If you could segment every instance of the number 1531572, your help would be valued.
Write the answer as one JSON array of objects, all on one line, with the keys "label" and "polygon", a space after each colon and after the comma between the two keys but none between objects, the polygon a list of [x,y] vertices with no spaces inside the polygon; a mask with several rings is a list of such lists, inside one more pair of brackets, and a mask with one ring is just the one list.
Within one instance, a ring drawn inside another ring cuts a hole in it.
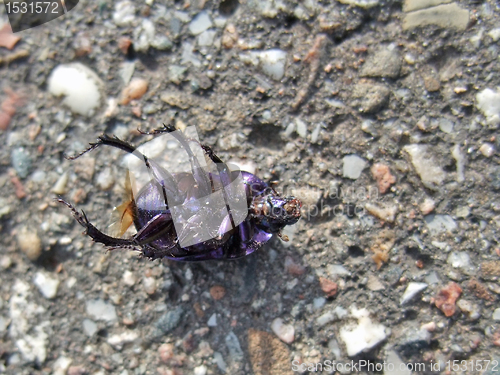
[{"label": "number 1531572", "polygon": [[16,14],[20,13],[25,14],[58,14],[64,12],[60,7],[60,3],[55,1],[6,1],[5,4],[6,10],[8,14]]}]

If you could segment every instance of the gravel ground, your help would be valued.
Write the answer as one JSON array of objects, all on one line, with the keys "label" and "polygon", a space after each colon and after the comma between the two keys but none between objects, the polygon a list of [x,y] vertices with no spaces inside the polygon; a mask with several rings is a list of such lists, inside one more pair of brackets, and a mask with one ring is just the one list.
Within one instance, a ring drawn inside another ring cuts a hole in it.
[{"label": "gravel ground", "polygon": [[[359,0],[319,1],[313,0],[129,1],[81,1],[73,11],[51,22],[22,32],[17,42],[0,30],[0,235],[0,374],[273,374],[308,373],[337,361],[339,373],[383,374],[486,373],[500,372],[500,238],[500,173],[497,130],[500,123],[500,7],[495,0]],[[303,217],[294,227],[287,227],[288,244],[276,238],[259,251],[239,261],[187,263],[145,260],[132,251],[107,251],[84,235],[66,208],[53,201],[56,192],[83,209],[98,228],[107,228],[113,208],[121,203],[124,177],[119,150],[103,148],[72,162],[63,157],[81,151],[105,131],[138,145],[150,139],[136,130],[158,128],[163,123],[196,127],[203,143],[211,145],[220,157],[256,169],[259,177],[276,183],[276,189],[303,200]],[[8,21],[2,7],[0,22]],[[67,93],[66,100],[52,94]]]}]

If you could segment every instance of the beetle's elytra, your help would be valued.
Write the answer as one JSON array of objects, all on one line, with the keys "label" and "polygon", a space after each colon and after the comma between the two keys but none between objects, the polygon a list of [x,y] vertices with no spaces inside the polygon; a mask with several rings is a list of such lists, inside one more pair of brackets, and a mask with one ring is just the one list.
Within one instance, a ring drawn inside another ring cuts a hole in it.
[{"label": "beetle's elytra", "polygon": [[[139,251],[150,260],[165,258],[183,261],[195,261],[217,259],[235,259],[252,253],[261,247],[272,238],[273,234],[281,235],[280,231],[287,225],[295,224],[300,218],[301,201],[292,196],[282,198],[275,190],[253,174],[247,172],[231,171],[208,146],[198,144],[211,162],[217,167],[211,171],[204,169],[190,146],[191,141],[181,132],[170,126],[165,127],[147,134],[168,134],[176,140],[187,154],[190,165],[190,172],[171,173],[141,153],[133,146],[115,137],[103,135],[85,151],[68,159],[74,159],[103,145],[115,147],[134,155],[142,160],[151,178],[140,190],[134,192],[128,187],[129,199],[117,208],[120,215],[121,235],[133,223],[138,232],[130,238],[112,237],[98,230],[88,219],[84,212],[78,212],[71,204],[60,198],[56,199],[71,209],[74,217],[86,229],[85,233],[95,241],[103,244],[110,249],[127,249]],[[212,196],[222,197],[218,200],[212,200]],[[242,196],[238,197],[238,189],[242,192]],[[239,205],[243,210],[233,208]]]}]

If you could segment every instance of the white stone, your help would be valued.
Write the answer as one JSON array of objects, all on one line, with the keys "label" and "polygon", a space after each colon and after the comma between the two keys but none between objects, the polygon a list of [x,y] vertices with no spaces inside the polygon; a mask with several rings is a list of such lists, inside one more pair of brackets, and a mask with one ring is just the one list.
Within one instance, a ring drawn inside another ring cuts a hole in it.
[{"label": "white stone", "polygon": [[440,280],[439,276],[436,271],[431,271],[429,274],[424,277],[424,280],[429,284],[436,284],[440,282]]},{"label": "white stone", "polygon": [[427,288],[428,284],[424,283],[412,282],[410,282],[407,287],[400,300],[400,304],[403,305],[412,300],[416,295],[422,291]]},{"label": "white stone", "polygon": [[493,320],[498,321],[500,321],[500,308],[496,308],[498,309],[495,309],[493,314],[492,316]]},{"label": "white stone", "polygon": [[193,18],[193,19],[189,25],[189,31],[194,35],[198,35],[207,30],[213,25],[209,15],[207,11],[203,11]]},{"label": "white stone", "polygon": [[215,312],[209,319],[207,323],[208,326],[211,327],[216,327],[217,325],[217,317]]},{"label": "white stone", "polygon": [[367,162],[362,158],[355,154],[351,154],[353,155],[348,155],[344,156],[343,161],[343,177],[352,179],[356,179],[360,177],[363,170],[366,166]]},{"label": "white stone", "polygon": [[429,184],[434,184],[439,185],[444,181],[446,174],[441,167],[434,160],[427,152],[428,145],[412,144],[404,147],[403,150],[407,152],[410,155],[411,161],[417,173],[420,177],[424,185]]},{"label": "white stone", "polygon": [[298,118],[297,117],[295,121],[296,125],[296,131],[299,136],[303,138],[306,138],[307,132],[307,124],[303,121]]},{"label": "white stone", "polygon": [[454,124],[452,121],[446,118],[442,118],[440,119],[439,120],[439,129],[445,133],[449,134],[453,132]]},{"label": "white stone", "polygon": [[58,179],[56,183],[53,187],[51,191],[55,194],[61,195],[65,194],[68,181],[69,181],[69,176],[67,172],[64,172]]},{"label": "white stone", "polygon": [[496,91],[496,92],[488,88],[476,94],[476,104],[477,108],[481,111],[486,118],[488,123],[496,124],[500,123],[500,92]]},{"label": "white stone", "polygon": [[62,103],[66,105],[75,113],[86,116],[91,116],[96,108],[101,104],[101,94],[100,89],[103,85],[101,80],[92,70],[80,63],[72,63],[68,64],[58,65],[52,72],[48,80],[48,91],[55,96],[65,95]]},{"label": "white stone", "polygon": [[152,21],[148,19],[143,19],[140,26],[136,27],[134,30],[134,50],[141,52],[146,52],[155,39],[155,27]]},{"label": "white stone", "polygon": [[351,307],[351,315],[358,321],[357,325],[349,324],[340,328],[340,337],[344,342],[346,346],[348,356],[352,357],[360,353],[371,349],[386,339],[385,327],[380,324],[373,323],[369,316],[368,310],[364,308],[359,310],[355,307]]},{"label": "white stone", "polygon": [[144,277],[142,281],[143,283],[144,291],[145,289],[146,293],[151,295],[155,293],[157,285],[156,280],[154,277]]},{"label": "white stone", "polygon": [[110,321],[108,322],[115,321],[117,318],[116,311],[114,306],[110,303],[108,303],[101,299],[94,299],[86,301],[86,308],[87,314],[97,320]]},{"label": "white stone", "polygon": [[478,305],[464,299],[460,299],[456,304],[460,309],[461,311],[467,315],[470,319],[475,320],[479,319],[481,315],[480,310]]},{"label": "white stone", "polygon": [[350,275],[350,272],[343,266],[339,264],[329,264],[327,267],[327,271],[329,275],[333,277],[344,276]]},{"label": "white stone", "polygon": [[275,318],[271,324],[271,328],[278,338],[284,342],[289,344],[293,342],[294,340],[294,335],[295,331],[293,326],[284,324],[282,319],[280,318]]},{"label": "white stone", "polygon": [[[402,361],[395,351],[392,350],[387,353],[387,360],[384,362],[388,364],[384,367],[384,375],[411,375],[412,371],[406,367],[406,363]],[[388,365],[392,364],[393,366]]]},{"label": "white stone", "polygon": [[46,274],[42,272],[36,272],[34,279],[34,284],[36,285],[40,292],[45,298],[50,299],[55,298],[59,284],[59,279],[51,277],[51,275]]},{"label": "white stone", "polygon": [[135,7],[133,1],[121,1],[115,5],[115,10],[113,14],[113,22],[118,26],[126,26],[132,24],[135,19]]},{"label": "white stone", "polygon": [[492,157],[495,153],[495,148],[493,144],[487,143],[483,143],[479,149],[479,150],[483,155],[484,156],[488,158]]},{"label": "white stone", "polygon": [[316,319],[316,324],[321,327],[335,320],[336,318],[336,317],[333,312],[326,312],[326,313],[320,316]]},{"label": "white stone", "polygon": [[60,356],[54,363],[53,365],[54,375],[65,375],[68,369],[72,362],[72,359],[64,356]]},{"label": "white stone", "polygon": [[471,263],[470,258],[467,252],[453,252],[449,254],[447,261],[448,264],[455,268],[469,269],[471,267]]},{"label": "white stone", "polygon": [[129,286],[134,286],[137,281],[137,279],[133,272],[132,272],[128,270],[126,271],[125,271],[122,277],[123,283]]},{"label": "white stone", "polygon": [[466,160],[464,154],[461,152],[460,147],[457,143],[456,145],[452,147],[451,152],[453,157],[456,161],[457,177],[457,182],[463,182],[465,179],[465,164]]},{"label": "white stone", "polygon": [[134,342],[139,336],[137,332],[133,331],[125,331],[124,333],[118,334],[112,335],[112,336],[108,338],[107,342],[116,349],[121,350],[125,344]]},{"label": "white stone", "polygon": [[451,216],[447,215],[432,214],[424,216],[424,220],[431,234],[434,235],[447,231],[450,232],[454,231],[457,227],[456,223]]},{"label": "white stone", "polygon": [[496,41],[500,40],[500,28],[496,28],[489,31],[488,34],[492,39],[494,42],[498,42]]},{"label": "white stone", "polygon": [[326,301],[327,300],[323,297],[320,297],[313,299],[313,307],[315,310],[319,310],[320,309],[325,305]]},{"label": "white stone", "polygon": [[206,375],[208,370],[206,366],[202,365],[201,365],[194,368],[194,375]]},{"label": "white stone", "polygon": [[216,36],[216,31],[214,30],[206,30],[200,34],[197,39],[198,45],[201,46],[210,46],[213,44],[215,36]]},{"label": "white stone", "polygon": [[339,2],[344,4],[353,5],[363,8],[370,8],[375,6],[379,4],[379,0],[338,0]]},{"label": "white stone", "polygon": [[84,319],[82,323],[84,331],[87,336],[91,337],[96,333],[98,329],[97,324],[93,321],[89,319]]},{"label": "white stone", "polygon": [[261,65],[262,71],[271,78],[275,80],[279,80],[283,78],[285,71],[285,66],[286,62],[287,52],[279,49],[272,49],[260,52],[259,51],[258,55]]},{"label": "white stone", "polygon": [[395,221],[396,215],[398,211],[398,207],[399,206],[387,203],[386,204],[378,203],[373,203],[367,202],[365,205],[366,210],[372,215],[380,219],[391,223]]}]

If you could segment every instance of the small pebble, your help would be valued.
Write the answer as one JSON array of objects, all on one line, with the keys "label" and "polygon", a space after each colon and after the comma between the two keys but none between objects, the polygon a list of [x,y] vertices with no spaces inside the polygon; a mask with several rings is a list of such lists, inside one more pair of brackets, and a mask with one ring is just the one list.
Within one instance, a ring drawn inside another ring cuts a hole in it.
[{"label": "small pebble", "polygon": [[285,270],[291,275],[296,276],[300,276],[305,273],[305,267],[299,264],[295,263],[295,262],[292,257],[286,255],[285,260],[285,264],[284,262]]},{"label": "small pebble", "polygon": [[40,239],[35,231],[31,231],[24,227],[19,232],[17,236],[17,240],[21,251],[26,254],[27,258],[33,261],[37,260],[41,254],[42,250],[41,240]]},{"label": "small pebble", "polygon": [[133,23],[135,19],[135,9],[134,2],[126,0],[127,1],[122,1],[115,4],[115,10],[113,14],[113,22],[118,26],[125,26],[129,25]]},{"label": "small pebble", "polygon": [[225,295],[226,291],[224,287],[220,285],[215,285],[210,288],[210,293],[211,297],[215,300],[219,300],[223,298]]},{"label": "small pebble", "polygon": [[156,279],[152,277],[144,277],[143,280],[143,287],[147,294],[152,295],[156,292],[157,282],[156,284]]},{"label": "small pebble", "polygon": [[210,327],[216,327],[217,325],[217,317],[215,312],[213,315],[212,313],[212,315],[207,322],[207,325]]},{"label": "small pebble", "polygon": [[486,118],[488,123],[495,124],[500,123],[500,92],[488,88],[476,94],[476,104],[477,108],[481,111]]},{"label": "small pebble", "polygon": [[385,194],[390,188],[390,186],[396,182],[396,178],[392,175],[388,166],[384,164],[380,163],[375,163],[370,170],[374,178],[377,182],[378,187],[380,194]]},{"label": "small pebble", "polygon": [[8,256],[6,255],[4,255],[0,257],[0,268],[4,270],[5,270],[11,267],[12,263],[12,259]]},{"label": "small pebble", "polygon": [[59,284],[59,280],[57,278],[53,278],[52,276],[42,272],[36,272],[34,279],[34,283],[37,287],[43,296],[48,299],[52,299],[56,296]]},{"label": "small pebble", "polygon": [[470,319],[475,320],[479,319],[481,315],[479,310],[479,306],[478,305],[466,300],[462,299],[461,299],[456,304],[464,314],[466,314]]},{"label": "small pebble", "polygon": [[349,324],[340,328],[340,337],[345,344],[346,345],[347,355],[351,357],[356,355],[362,352],[373,348],[386,339],[386,329],[383,325],[374,323],[370,318],[370,312],[365,308],[357,310],[353,305],[351,308],[351,315],[358,320],[358,325]]},{"label": "small pebble", "polygon": [[315,310],[319,310],[320,309],[325,305],[326,301],[326,299],[322,297],[318,297],[318,298],[313,299],[313,307]]},{"label": "small pebble", "polygon": [[206,375],[208,370],[206,366],[202,365],[194,368],[194,375]]},{"label": "small pebble", "polygon": [[92,299],[87,301],[86,302],[86,311],[88,315],[97,320],[109,321],[109,322],[117,320],[117,317],[115,308],[112,304],[105,301],[101,299]]},{"label": "small pebble", "polygon": [[129,286],[132,286],[136,284],[137,280],[134,273],[130,271],[126,270],[128,271],[125,271],[122,277],[123,283]]},{"label": "small pebble", "polygon": [[360,177],[363,170],[367,164],[365,160],[357,155],[353,154],[354,155],[350,155],[344,156],[343,161],[343,177],[353,179],[357,179]]},{"label": "small pebble", "polygon": [[495,309],[492,316],[493,320],[498,321],[500,321],[500,308],[496,308],[498,309]]},{"label": "small pebble", "polygon": [[206,30],[208,30],[213,25],[209,15],[207,11],[203,11],[193,18],[193,19],[189,25],[189,30],[191,34],[196,35],[200,34]]},{"label": "small pebble", "polygon": [[271,327],[272,331],[284,342],[290,344],[294,341],[294,338],[295,330],[293,326],[284,324],[281,318],[277,318],[272,322]]},{"label": "small pebble", "polygon": [[380,219],[391,223],[395,221],[396,215],[398,211],[398,207],[396,205],[384,204],[386,205],[370,203],[365,203],[365,207],[368,212],[374,216]]},{"label": "small pebble", "polygon": [[67,172],[64,172],[59,178],[54,186],[53,185],[52,192],[55,194],[62,195],[66,193],[67,184],[69,180],[69,176]]},{"label": "small pebble", "polygon": [[427,197],[423,200],[425,201],[421,204],[420,204],[419,208],[423,215],[427,215],[434,211],[435,207],[435,201],[432,199],[428,197]]},{"label": "small pebble", "polygon": [[100,88],[104,86],[102,82],[96,74],[96,73],[81,63],[70,63],[72,64],[59,65],[53,70],[48,80],[48,91],[55,96],[64,96],[62,103],[68,106],[72,112],[85,116],[90,116],[101,103],[102,98]]},{"label": "small pebble", "polygon": [[72,359],[64,356],[61,356],[54,362],[53,367],[53,375],[66,375],[68,369],[72,362]]},{"label": "small pebble", "polygon": [[132,100],[136,99],[140,99],[147,91],[148,87],[148,81],[144,79],[140,78],[133,78],[128,85],[128,86],[123,89],[121,96],[121,104],[126,105]]},{"label": "small pebble", "polygon": [[104,191],[106,191],[110,190],[113,186],[115,182],[114,174],[111,168],[107,167],[106,167],[97,175],[96,179],[96,183],[99,188]]},{"label": "small pebble", "polygon": [[401,298],[400,302],[401,306],[409,302],[419,293],[428,287],[428,284],[424,283],[412,282],[410,282],[407,287]]},{"label": "small pebble", "polygon": [[25,178],[28,176],[31,166],[31,159],[29,153],[22,147],[14,148],[11,153],[11,163],[17,174],[21,178]]},{"label": "small pebble", "polygon": [[492,157],[495,153],[495,146],[489,143],[483,143],[479,149],[479,150],[483,155],[484,156],[488,158]]},{"label": "small pebble", "polygon": [[448,317],[452,316],[456,310],[456,300],[461,296],[462,290],[459,285],[454,282],[450,282],[445,288],[441,289],[437,296],[435,297],[434,302],[437,307]]},{"label": "small pebble", "polygon": [[283,78],[285,71],[285,67],[287,52],[282,50],[276,49],[271,49],[269,50],[263,51],[258,54],[261,64],[262,71],[267,75],[273,79],[277,81],[281,80]]},{"label": "small pebble", "polygon": [[98,329],[97,324],[93,321],[89,319],[84,319],[82,323],[83,325],[83,329],[86,335],[90,337],[91,337],[96,333]]},{"label": "small pebble", "polygon": [[319,279],[321,290],[325,293],[327,297],[332,297],[336,295],[338,290],[338,284],[331,280],[321,277]]}]

